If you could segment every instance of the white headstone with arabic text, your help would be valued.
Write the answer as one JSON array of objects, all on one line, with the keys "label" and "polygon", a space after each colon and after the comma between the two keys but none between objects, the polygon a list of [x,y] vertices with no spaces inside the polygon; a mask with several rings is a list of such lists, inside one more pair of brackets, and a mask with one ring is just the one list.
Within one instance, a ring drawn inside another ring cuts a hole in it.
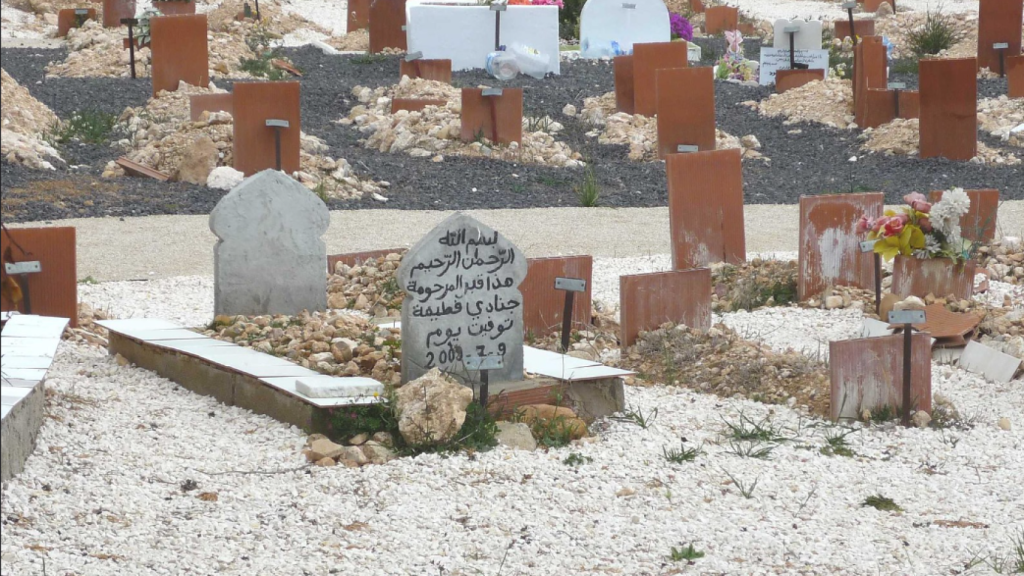
[{"label": "white headstone with arabic text", "polygon": [[789,50],[790,46],[790,34],[785,30],[794,28],[798,29],[793,35],[794,48],[798,50],[820,50],[822,46],[822,22],[815,20],[810,21],[798,20],[776,20],[773,25],[774,37],[773,47]]},{"label": "white headstone with arabic text", "polygon": [[503,368],[489,373],[490,382],[523,380],[523,299],[518,287],[527,275],[527,259],[520,250],[497,232],[468,216],[457,212],[445,220],[416,244],[403,259],[398,271],[398,280],[406,295],[402,308],[402,382],[410,382],[434,368],[472,382],[479,381],[479,374],[467,370],[464,363],[467,357],[500,356],[503,360]]}]

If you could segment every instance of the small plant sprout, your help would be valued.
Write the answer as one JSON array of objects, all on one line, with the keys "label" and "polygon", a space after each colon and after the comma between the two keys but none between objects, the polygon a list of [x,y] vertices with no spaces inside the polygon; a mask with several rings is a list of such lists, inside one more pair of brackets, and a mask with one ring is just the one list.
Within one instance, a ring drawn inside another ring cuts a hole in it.
[{"label": "small plant sprout", "polygon": [[747,499],[752,499],[757,486],[759,482],[759,477],[754,480],[752,484],[747,484],[741,481],[728,472],[723,470],[739,491],[742,496]]},{"label": "small plant sprout", "polygon": [[601,190],[592,164],[588,163],[584,169],[584,173],[582,182],[574,188],[578,200],[582,207],[597,207],[601,196]]},{"label": "small plant sprout", "polygon": [[563,460],[563,464],[572,467],[588,464],[593,462],[593,458],[581,454],[577,452],[572,452]]},{"label": "small plant sprout", "polygon": [[904,510],[890,498],[879,494],[879,495],[868,496],[862,504],[863,507],[872,507],[880,511],[899,512]]},{"label": "small plant sprout", "polygon": [[657,418],[659,411],[656,407],[646,413],[639,407],[628,407],[621,415],[611,416],[610,419],[614,421],[634,424],[643,429],[647,429],[652,426]]},{"label": "small plant sprout", "polygon": [[680,447],[671,449],[663,448],[663,455],[665,459],[671,463],[680,464],[693,461],[699,456],[703,454],[703,445],[691,448],[686,448],[686,439],[682,438]]},{"label": "small plant sprout", "polygon": [[675,562],[680,562],[684,561],[690,563],[705,556],[704,552],[696,549],[692,542],[688,545],[680,548],[672,547],[669,559]]}]

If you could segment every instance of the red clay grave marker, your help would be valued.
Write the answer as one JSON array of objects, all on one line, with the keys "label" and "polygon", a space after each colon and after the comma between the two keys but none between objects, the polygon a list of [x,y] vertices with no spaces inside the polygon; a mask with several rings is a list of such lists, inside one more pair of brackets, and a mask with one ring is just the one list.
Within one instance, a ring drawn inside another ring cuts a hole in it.
[{"label": "red clay grave marker", "polygon": [[701,268],[646,274],[620,276],[620,343],[623,349],[633,345],[641,331],[652,330],[667,322],[685,325],[695,329],[708,330],[711,326],[711,272],[709,268]]},{"label": "red clay grave marker", "polygon": [[207,15],[193,15],[191,16],[171,16],[155,17],[150,20],[151,38],[151,55],[152,93],[155,98],[161,90],[176,91],[180,82],[195,86],[209,86],[209,63],[207,37]]},{"label": "red clay grave marker", "polygon": [[461,139],[467,142],[473,141],[480,135],[495,143],[506,144],[522,141],[523,88],[485,89],[462,88]]},{"label": "red clay grave marker", "polygon": [[249,176],[264,170],[277,168],[278,140],[279,136],[281,170],[291,175],[300,169],[300,138],[301,124],[300,101],[300,84],[296,82],[239,82],[234,85],[234,112],[233,139],[235,168]]},{"label": "red clay grave marker", "polygon": [[852,194],[811,196],[801,196],[800,201],[798,279],[798,296],[801,301],[821,292],[829,286],[852,286],[869,289],[874,287],[874,254],[860,252],[860,242],[865,238],[856,231],[857,221],[865,214],[875,219],[882,215],[885,194],[879,193]]},{"label": "red clay grave marker", "polygon": [[863,37],[854,50],[854,96],[855,120],[859,126],[864,126],[868,118],[869,104],[868,89],[886,90],[888,88],[886,72],[887,68],[886,49],[879,36]]},{"label": "red clay grave marker", "polygon": [[738,8],[727,6],[715,6],[706,8],[705,13],[705,35],[713,35],[723,33],[726,31],[736,30],[739,26],[739,15]]},{"label": "red clay grave marker", "polygon": [[1007,57],[1008,96],[1011,98],[1024,98],[1024,55]]},{"label": "red clay grave marker", "polygon": [[193,15],[196,14],[196,4],[194,0],[157,0],[152,3],[153,7],[163,15],[168,16]]},{"label": "red clay grave marker", "polygon": [[[857,36],[862,38],[868,36],[875,36],[875,21],[872,19],[863,19],[861,20],[854,20],[854,31]],[[833,37],[841,40],[851,36],[850,31],[850,24],[849,20],[836,20],[834,23],[834,33]]]},{"label": "red clay grave marker", "polygon": [[58,29],[57,36],[62,38],[67,36],[70,29],[81,27],[86,20],[96,20],[96,10],[91,8],[78,8],[76,9],[66,9],[58,11]]},{"label": "red clay grave marker", "polygon": [[523,298],[523,313],[524,331],[531,332],[536,336],[546,336],[560,329],[562,325],[565,305],[565,292],[555,289],[555,282],[557,278],[585,279],[586,287],[584,292],[576,294],[573,304],[573,326],[589,325],[591,320],[591,305],[593,256],[569,256],[567,257],[528,258],[528,270],[526,278],[519,288]]},{"label": "red clay grave marker", "polygon": [[370,10],[371,0],[348,0],[347,23],[347,32],[352,32],[361,29],[369,28],[370,16]]},{"label": "red clay grave marker", "polygon": [[103,0],[103,26],[107,28],[117,28],[121,26],[121,19],[127,19],[134,18],[136,11],[136,0]]},{"label": "red clay grave marker", "polygon": [[670,229],[674,269],[678,270],[704,266],[717,262],[740,264],[746,260],[745,245],[741,156],[739,148],[714,151],[669,155],[666,159],[669,205]]},{"label": "red clay grave marker", "polygon": [[[997,221],[999,202],[999,191],[994,189],[981,189],[979,190],[964,190],[971,202],[969,210],[961,219],[960,223],[963,237],[970,240],[987,242],[994,239],[997,226]],[[934,191],[930,193],[930,202],[937,202],[942,199],[943,191]]]},{"label": "red clay grave marker", "polygon": [[407,51],[406,18],[406,0],[373,0],[369,10],[369,20],[370,54],[377,54],[388,48]]},{"label": "red clay grave marker", "polygon": [[663,69],[657,71],[657,100],[658,104],[657,129],[659,158],[663,158],[679,152],[679,146],[697,146],[699,151],[710,151],[716,149],[714,83],[713,69],[709,67],[685,68]]},{"label": "red clay grave marker", "polygon": [[657,71],[663,69],[688,67],[688,44],[684,41],[678,42],[640,43],[634,44],[633,65],[633,76],[634,84],[633,93],[635,114],[652,117],[657,113]]},{"label": "red clay grave marker", "polygon": [[[902,334],[879,337],[829,342],[829,362],[831,375],[830,404],[832,420],[845,419],[859,420],[865,409],[876,415],[881,407],[890,407],[894,415],[901,414],[903,405],[903,372],[904,338]],[[931,376],[931,343],[929,334],[914,334],[912,338],[911,398],[914,408],[930,413],[932,409]]]},{"label": "red clay grave marker", "polygon": [[632,54],[623,56],[616,56],[613,61],[614,79],[616,103],[617,111],[629,114],[634,114],[635,110],[634,91],[634,62]]},{"label": "red clay grave marker", "polygon": [[977,67],[975,58],[960,59],[926,59],[921,61],[919,66],[920,102],[920,127],[919,154],[921,158],[942,157],[952,160],[969,160],[977,154]]},{"label": "red clay grave marker", "polygon": [[1024,20],[1024,0],[980,0],[978,20],[978,39],[977,62],[978,69],[987,68],[991,71],[1000,74],[1006,58],[1020,55],[1022,46],[1022,20]]},{"label": "red clay grave marker", "polygon": [[410,60],[403,59],[400,63],[400,77],[408,76],[412,79],[418,78],[442,82],[450,84],[452,77],[452,61],[449,59],[420,59]]},{"label": "red clay grave marker", "polygon": [[[0,234],[0,253],[4,264],[0,269],[0,281],[4,285],[3,296],[0,300],[0,310],[26,312],[26,304],[30,305],[32,314],[68,318],[72,327],[76,327],[78,323],[76,261],[76,229],[71,227],[33,228],[4,229]],[[13,266],[10,280],[7,271],[9,264]],[[12,290],[12,282],[16,283],[18,290]],[[38,273],[34,264],[38,262]]]}]

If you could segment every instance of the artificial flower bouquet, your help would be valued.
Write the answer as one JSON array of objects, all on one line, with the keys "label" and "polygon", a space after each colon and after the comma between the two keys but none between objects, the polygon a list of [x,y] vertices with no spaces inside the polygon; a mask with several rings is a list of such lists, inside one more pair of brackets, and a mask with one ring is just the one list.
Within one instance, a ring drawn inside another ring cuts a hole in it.
[{"label": "artificial flower bouquet", "polygon": [[890,261],[897,255],[912,256],[922,259],[935,258],[949,258],[959,263],[969,258],[972,250],[972,242],[963,238],[960,225],[961,217],[967,213],[970,207],[970,199],[961,187],[943,192],[941,201],[931,204],[923,194],[916,192],[903,196],[907,206],[895,210],[887,209],[882,217],[875,220],[863,214],[857,225],[857,233],[866,233],[869,240],[876,240],[873,251]]}]

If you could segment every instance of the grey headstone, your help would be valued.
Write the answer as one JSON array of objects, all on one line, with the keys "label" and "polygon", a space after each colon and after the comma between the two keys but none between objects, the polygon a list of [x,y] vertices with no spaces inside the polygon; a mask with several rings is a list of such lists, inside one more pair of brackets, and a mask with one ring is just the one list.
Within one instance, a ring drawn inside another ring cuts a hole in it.
[{"label": "grey headstone", "polygon": [[468,371],[462,362],[466,356],[503,356],[504,369],[489,372],[490,382],[523,380],[523,321],[522,296],[518,288],[527,274],[527,260],[522,252],[497,232],[468,216],[458,213],[449,217],[417,243],[404,258],[398,270],[398,279],[406,294],[402,309],[402,381],[407,382],[416,379],[434,367],[470,382],[479,382],[479,374]]},{"label": "grey headstone", "polygon": [[326,245],[320,238],[328,229],[330,217],[327,207],[315,194],[290,177],[278,171],[266,170],[245,180],[219,201],[210,216],[210,229],[219,239],[215,247],[215,314],[220,315],[263,315],[276,314],[295,315],[304,311],[326,311]]}]

